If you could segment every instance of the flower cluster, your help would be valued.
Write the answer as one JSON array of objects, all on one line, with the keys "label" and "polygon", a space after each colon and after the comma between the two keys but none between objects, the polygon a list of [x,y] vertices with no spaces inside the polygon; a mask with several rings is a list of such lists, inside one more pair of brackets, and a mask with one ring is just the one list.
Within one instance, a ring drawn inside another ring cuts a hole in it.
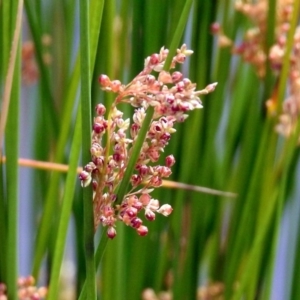
[{"label": "flower cluster", "polygon": [[[27,41],[23,43],[22,48],[22,78],[25,84],[29,85],[32,84],[36,83],[39,77],[39,72],[38,67],[36,61],[36,50],[33,42],[31,41]],[[43,62],[46,65],[50,65],[52,62],[52,57],[49,51],[49,46],[50,46],[52,42],[52,38],[48,34],[44,34],[41,41],[43,48],[43,52],[42,56]]]},{"label": "flower cluster", "polygon": [[[295,129],[299,119],[300,111],[300,27],[299,25],[294,36],[294,43],[293,48],[290,59],[290,65],[288,81],[288,90],[287,97],[283,103],[283,111],[279,118],[279,122],[276,127],[276,131],[285,136],[289,136]],[[271,108],[274,106],[274,99],[267,101]],[[282,59],[278,62],[282,65]]]},{"label": "flower cluster", "polygon": [[[255,25],[246,32],[244,39],[239,45],[235,45],[232,49],[233,53],[241,55],[244,61],[251,63],[254,66],[259,77],[264,77],[266,73],[266,65],[268,61],[272,71],[278,76],[282,69],[283,64],[283,60],[285,56],[287,44],[287,37],[290,27],[293,10],[293,6],[294,0],[281,0],[277,1],[276,12],[275,41],[274,45],[266,53],[267,20],[268,8],[268,4],[267,0],[260,0],[253,3],[247,3],[239,1],[236,2],[236,10],[248,17]],[[279,118],[279,122],[276,127],[276,131],[285,136],[289,136],[295,129],[300,112],[300,27],[299,24],[295,31],[292,50],[290,54],[290,59],[287,89],[287,96],[283,104],[283,111]],[[277,96],[277,85],[272,96],[266,103],[269,114],[276,114],[278,105]],[[212,32],[220,38],[224,39],[221,27],[216,23],[212,25]]]},{"label": "flower cluster", "polygon": [[[47,289],[44,287],[37,288],[35,285],[35,279],[31,276],[27,276],[29,277],[20,277],[18,280],[18,299],[21,300],[41,300],[46,298],[47,293]],[[7,290],[6,286],[4,283],[0,283],[0,300],[6,300],[8,299],[6,294]]]},{"label": "flower cluster", "polygon": [[[94,221],[95,229],[101,224],[107,227],[107,236],[113,239],[116,235],[115,223],[119,220],[135,229],[139,235],[143,236],[147,234],[148,230],[139,216],[139,212],[144,211],[145,218],[150,221],[154,220],[157,212],[167,217],[172,211],[172,207],[168,204],[160,205],[158,200],[151,198],[150,194],[154,188],[161,186],[163,178],[168,178],[171,174],[171,168],[175,162],[174,156],[170,155],[166,157],[164,165],[157,165],[160,155],[171,138],[171,134],[175,132],[174,126],[175,122],[183,122],[187,117],[187,112],[202,106],[199,96],[213,91],[217,83],[206,86],[204,90],[196,91],[196,85],[176,70],[172,73],[162,70],[169,50],[162,48],[158,54],[154,54],[146,58],[143,71],[139,74],[128,84],[124,85],[118,80],[111,80],[107,75],[100,75],[99,80],[101,88],[106,91],[118,94],[106,117],[106,107],[102,104],[97,104],[93,126],[91,152],[92,160],[84,168],[79,177],[84,187],[91,183],[93,188]],[[154,114],[135,166],[135,170],[131,177],[130,183],[131,187],[123,199],[117,199],[116,191],[124,176],[132,150],[149,107],[154,107]],[[184,62],[186,57],[192,53],[184,44],[178,51],[171,64],[171,69]],[[127,103],[136,108],[131,121],[123,118],[123,112],[117,109],[118,103]],[[157,78],[150,73],[158,72]]]}]

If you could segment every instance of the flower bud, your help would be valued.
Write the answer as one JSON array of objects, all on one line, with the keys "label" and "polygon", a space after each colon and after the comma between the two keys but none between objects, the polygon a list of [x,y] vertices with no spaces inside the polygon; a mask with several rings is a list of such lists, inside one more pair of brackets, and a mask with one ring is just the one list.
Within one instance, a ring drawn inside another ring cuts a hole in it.
[{"label": "flower bud", "polygon": [[98,134],[102,133],[105,129],[103,125],[99,123],[94,123],[93,125],[93,129],[96,134]]},{"label": "flower bud", "polygon": [[146,209],[145,212],[145,216],[147,220],[151,221],[155,220],[155,213],[150,209]]},{"label": "flower bud", "polygon": [[165,84],[172,83],[173,79],[172,81],[172,77],[169,72],[167,72],[163,70],[163,71],[160,72],[158,78],[159,81]]},{"label": "flower bud", "polygon": [[134,207],[131,207],[127,208],[125,213],[131,218],[136,217],[137,213],[137,209]]},{"label": "flower bud", "polygon": [[169,204],[165,204],[161,206],[157,211],[159,213],[165,216],[169,216],[173,210],[173,209]]},{"label": "flower bud", "polygon": [[95,110],[98,116],[103,116],[105,114],[106,110],[105,106],[102,104],[100,103],[96,105]]},{"label": "flower bud", "polygon": [[143,194],[139,197],[139,201],[145,206],[147,206],[149,203],[151,199],[150,195],[148,194]]},{"label": "flower bud", "polygon": [[217,82],[210,84],[207,86],[206,86],[205,90],[207,90],[207,93],[210,93],[214,91],[217,85]]},{"label": "flower bud", "polygon": [[212,23],[210,27],[210,31],[212,34],[216,34],[220,33],[221,27],[219,23],[215,22],[216,23]]},{"label": "flower bud", "polygon": [[113,239],[116,235],[116,231],[114,227],[110,226],[107,231],[107,234],[108,238]]},{"label": "flower bud", "polygon": [[145,226],[141,225],[137,230],[137,233],[141,236],[146,236],[148,232],[148,228]]},{"label": "flower bud", "polygon": [[110,85],[112,92],[116,92],[115,93],[119,91],[121,86],[121,82],[118,80],[113,80],[111,83],[111,87]]},{"label": "flower bud", "polygon": [[183,77],[182,73],[177,71],[176,71],[172,73],[172,82],[175,83],[179,82]]},{"label": "flower bud", "polygon": [[79,178],[81,181],[81,186],[84,187],[88,186],[90,183],[92,179],[91,175],[89,175],[91,174],[85,171],[83,171],[79,174]]},{"label": "flower bud", "polygon": [[143,221],[139,218],[134,218],[132,219],[131,220],[131,225],[132,227],[137,229],[141,226],[142,222]]},{"label": "flower bud", "polygon": [[155,65],[159,63],[159,55],[157,54],[152,54],[150,57],[150,63],[151,65]]},{"label": "flower bud", "polygon": [[98,80],[101,85],[101,86],[106,87],[110,85],[110,80],[108,76],[104,74],[103,74],[99,76]]},{"label": "flower bud", "polygon": [[134,174],[131,176],[131,184],[134,186],[139,186],[137,185],[141,184],[142,180],[142,177],[140,175]]},{"label": "flower bud", "polygon": [[96,167],[94,163],[93,162],[89,162],[84,168],[84,170],[88,172],[89,173],[91,173]]},{"label": "flower bud", "polygon": [[158,210],[159,206],[159,201],[155,199],[151,199],[148,205],[148,208],[154,211]]},{"label": "flower bud", "polygon": [[162,179],[158,176],[153,176],[150,181],[151,186],[156,187],[158,187],[162,185]]}]

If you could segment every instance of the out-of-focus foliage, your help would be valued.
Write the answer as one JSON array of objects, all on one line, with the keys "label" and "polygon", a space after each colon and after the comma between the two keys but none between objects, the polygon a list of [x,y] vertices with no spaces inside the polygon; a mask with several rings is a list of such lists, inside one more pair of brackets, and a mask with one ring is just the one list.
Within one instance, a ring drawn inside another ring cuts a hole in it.
[{"label": "out-of-focus foliage", "polygon": [[[284,217],[292,224],[298,224],[297,214],[288,214],[288,208],[300,199],[296,176],[299,172],[299,115],[300,75],[299,1],[268,0],[251,1],[212,1],[198,0],[193,2],[179,47],[184,43],[195,52],[185,63],[181,72],[201,89],[211,82],[219,82],[214,93],[202,97],[203,109],[192,112],[186,122],[179,125],[164,153],[174,155],[176,163],[172,168],[172,181],[237,193],[236,198],[218,196],[196,192],[192,190],[160,188],[153,193],[161,204],[170,203],[174,210],[168,218],[157,216],[155,222],[148,222],[149,234],[142,238],[127,226],[118,226],[116,239],[108,242],[96,276],[99,299],[272,299],[272,293],[281,287],[272,285],[279,276],[282,283],[282,299],[300,299],[298,267],[299,257],[299,225],[294,228],[285,254],[290,260],[281,271],[276,266],[276,261],[287,262],[278,255],[280,244],[279,235]],[[103,93],[99,87],[98,78],[100,74],[108,74],[109,78],[129,82],[143,69],[145,57],[158,52],[162,46],[169,48],[184,9],[185,1],[137,0],[104,1],[90,0],[89,13],[88,47],[83,47],[79,3],[73,0],[51,1],[25,0],[23,14],[18,13],[18,6],[22,1],[0,1],[1,26],[0,31],[0,119],[5,126],[4,138],[0,140],[1,154],[6,156],[6,163],[1,163],[0,182],[0,282],[7,284],[9,299],[17,299],[17,277],[21,275],[18,271],[17,257],[23,258],[20,237],[27,236],[32,252],[30,260],[31,271],[36,280],[43,278],[60,279],[60,287],[55,291],[60,299],[78,299],[86,277],[85,256],[83,249],[83,201],[82,190],[75,169],[84,163],[79,158],[81,135],[87,133],[85,125],[78,124],[80,117],[80,88],[83,77],[91,82],[91,108],[100,103],[109,106],[113,100],[113,94]],[[33,169],[30,181],[19,177],[20,166],[17,159],[25,153],[32,160],[66,164],[71,167],[68,176],[58,171]],[[66,242],[66,234],[59,234],[61,226],[66,229],[70,223],[74,233],[67,249],[73,249],[72,266],[76,272],[70,284],[56,252],[62,257]],[[19,216],[24,212],[18,210],[23,201],[27,201],[30,213],[26,217],[32,224],[30,233],[18,227]],[[17,20],[22,18],[18,48],[13,42]],[[86,62],[80,62],[80,50],[89,56],[89,68],[85,71]],[[7,86],[9,69],[14,70],[11,90]],[[126,117],[132,116],[132,109],[120,105]],[[28,199],[19,191],[24,191],[24,182],[31,193]],[[96,247],[102,232],[100,227],[95,235]],[[16,50],[15,64],[10,59],[13,46]],[[8,108],[7,121],[3,122],[6,104]]]}]

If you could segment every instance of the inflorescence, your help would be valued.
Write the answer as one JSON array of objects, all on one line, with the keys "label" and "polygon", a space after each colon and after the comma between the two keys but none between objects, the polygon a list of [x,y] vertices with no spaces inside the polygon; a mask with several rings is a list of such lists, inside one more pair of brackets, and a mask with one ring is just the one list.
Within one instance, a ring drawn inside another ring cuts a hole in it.
[{"label": "inflorescence", "polygon": [[[274,31],[274,43],[268,50],[267,43],[268,8],[268,0],[258,0],[253,3],[243,2],[239,0],[235,3],[236,10],[243,14],[252,22],[254,26],[247,30],[242,41],[235,45],[223,32],[221,26],[217,23],[212,24],[211,31],[217,35],[219,44],[222,47],[232,46],[232,53],[240,55],[243,60],[254,66],[257,74],[261,78],[265,78],[267,71],[267,66],[269,66],[272,72],[278,77],[282,70],[287,48],[287,38],[291,25],[293,12],[294,0],[278,0],[276,4],[276,15]],[[279,133],[287,137],[295,130],[300,114],[300,25],[297,25],[293,38],[293,43],[289,59],[289,65],[286,95],[282,108],[282,112],[279,116],[279,121],[275,129]],[[267,109],[269,114],[276,116],[278,103],[277,98],[277,87],[275,87],[273,95],[266,102]]]},{"label": "inflorescence", "polygon": [[[100,75],[99,80],[100,86],[105,91],[118,94],[108,112],[108,117],[105,119],[106,109],[104,105],[99,103],[96,107],[96,116],[93,123],[91,153],[92,159],[84,168],[79,177],[84,188],[92,183],[93,192],[94,224],[96,230],[99,224],[107,227],[107,236],[112,239],[116,236],[115,224],[119,220],[135,229],[139,235],[143,236],[148,233],[148,229],[138,215],[143,209],[146,220],[154,221],[157,212],[167,217],[172,211],[172,207],[168,204],[161,205],[157,199],[153,199],[150,195],[154,188],[161,186],[163,178],[168,178],[171,174],[171,168],[175,162],[174,155],[166,156],[164,165],[157,165],[160,155],[171,138],[171,134],[175,132],[174,126],[175,122],[183,122],[187,117],[187,112],[197,108],[203,108],[199,96],[214,91],[216,83],[210,84],[204,90],[196,91],[196,84],[192,83],[188,78],[184,78],[180,71],[168,72],[163,69],[169,50],[161,48],[160,52],[146,58],[143,71],[136,76],[129,84],[124,85],[118,80],[111,80],[107,75]],[[154,114],[130,181],[131,188],[123,199],[117,199],[117,190],[122,180],[130,158],[132,150],[149,107],[154,107]],[[183,45],[178,51],[172,61],[170,69],[174,68],[177,64],[182,64],[193,52]],[[118,103],[127,103],[136,108],[135,109],[132,119],[123,119],[123,112],[117,109]],[[158,73],[157,78],[150,73]]]},{"label": "inflorescence", "polygon": [[[35,280],[32,276],[28,276],[26,277],[22,277],[18,278],[17,287],[18,285],[18,299],[21,300],[41,300],[46,299],[47,292],[47,288],[45,287],[37,287],[36,284]],[[4,283],[0,283],[0,300],[6,300],[8,299],[7,292],[7,287]]]}]

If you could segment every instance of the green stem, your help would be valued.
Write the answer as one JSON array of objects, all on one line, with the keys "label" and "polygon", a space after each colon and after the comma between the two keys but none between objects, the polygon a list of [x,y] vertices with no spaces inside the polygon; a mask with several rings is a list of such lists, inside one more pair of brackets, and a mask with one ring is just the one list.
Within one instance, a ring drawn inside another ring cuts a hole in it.
[{"label": "green stem", "polygon": [[187,0],[185,4],[177,26],[169,48],[169,54],[165,62],[163,70],[168,71],[170,67],[172,60],[174,52],[175,53],[179,43],[180,43],[180,38],[181,40],[185,28],[193,1],[194,0]]},{"label": "green stem", "polygon": [[[13,300],[17,299],[17,284],[18,268],[17,264],[18,234],[18,175],[19,171],[18,166],[19,132],[19,109],[20,87],[20,82],[21,66],[20,59],[21,55],[20,48],[20,33],[22,21],[22,16],[23,0],[12,2],[10,7],[12,11],[11,19],[6,19],[13,24],[11,37],[12,41],[10,40],[11,45],[10,60],[8,64],[8,70],[5,87],[5,96],[7,99],[8,117],[6,127],[5,144],[7,160],[6,176],[7,182],[7,247],[6,258],[8,263],[6,271],[6,282],[8,291],[7,294],[8,298]],[[2,147],[2,137],[0,140],[0,147]],[[3,131],[6,125],[4,124],[2,128]]]},{"label": "green stem", "polygon": [[64,250],[66,240],[69,221],[73,202],[73,198],[77,176],[76,171],[80,152],[81,136],[81,107],[79,107],[76,124],[73,141],[70,153],[70,161],[68,173],[66,183],[64,196],[62,202],[61,214],[59,224],[54,253],[53,262],[51,273],[50,283],[48,293],[48,300],[52,300],[57,299],[58,292],[59,288],[59,277]]},{"label": "green stem", "polygon": [[[81,70],[81,93],[82,115],[82,160],[85,165],[90,159],[91,131],[91,90],[90,79],[91,75],[90,68],[90,52],[89,19],[88,20],[89,12],[89,0],[80,0],[80,36]],[[92,191],[90,187],[83,190],[84,225],[83,223],[84,233],[84,246],[85,254],[86,272],[87,294],[87,298],[90,300],[96,299],[95,271],[94,252],[94,229],[93,212]]]},{"label": "green stem", "polygon": [[[46,250],[46,247],[49,240],[49,236],[51,232],[52,224],[51,220],[56,207],[56,202],[51,199],[56,197],[58,185],[59,187],[60,173],[58,172],[53,172],[47,193],[43,214],[38,231],[36,243],[32,274],[37,279],[41,263]],[[80,75],[80,60],[78,55],[75,64],[70,81],[69,87],[64,98],[66,99],[64,113],[63,111],[62,120],[64,120],[64,126],[62,126],[58,139],[54,161],[57,162],[62,162],[64,154],[66,142],[69,136],[70,127],[72,123],[72,115],[74,103],[76,96]],[[92,8],[90,11],[91,35],[90,43],[91,45],[91,66],[94,66],[98,39],[101,23],[104,1],[94,0],[90,3]]]},{"label": "green stem", "polygon": [[[134,167],[139,156],[140,152],[142,146],[149,128],[149,126],[153,117],[154,111],[154,107],[149,107],[145,118],[136,141],[132,149],[132,153],[129,160],[124,176],[117,193],[117,200],[119,204],[127,193],[128,189],[129,181],[134,169]],[[104,253],[108,240],[107,234],[103,233],[99,244],[98,245],[95,257],[96,268],[98,268]],[[82,289],[79,299],[85,299],[87,291],[87,286],[86,288],[87,283],[85,283]]]}]

